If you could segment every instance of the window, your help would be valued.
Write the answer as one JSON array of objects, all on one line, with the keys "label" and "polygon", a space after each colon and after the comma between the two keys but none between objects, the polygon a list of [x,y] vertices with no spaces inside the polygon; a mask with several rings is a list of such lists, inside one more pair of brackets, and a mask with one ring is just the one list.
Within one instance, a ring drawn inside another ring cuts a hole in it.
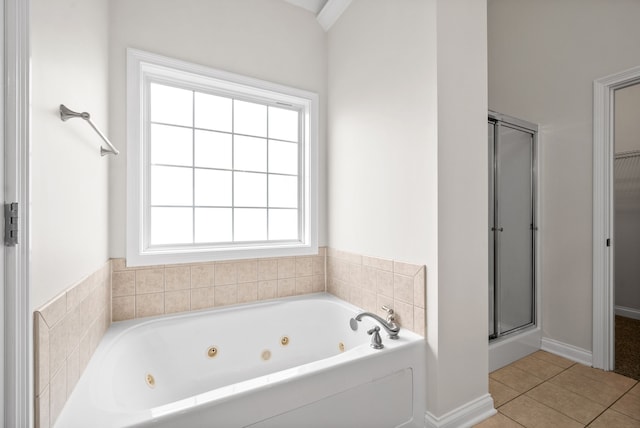
[{"label": "window", "polygon": [[317,252],[316,177],[317,95],[304,91],[130,49],[128,53],[127,234],[127,260],[130,265],[139,265],[308,254]]}]

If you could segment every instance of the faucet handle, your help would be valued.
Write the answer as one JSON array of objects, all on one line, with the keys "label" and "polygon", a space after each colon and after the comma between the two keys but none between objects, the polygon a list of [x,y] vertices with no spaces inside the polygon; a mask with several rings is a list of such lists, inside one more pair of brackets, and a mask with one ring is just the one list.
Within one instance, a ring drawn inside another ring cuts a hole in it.
[{"label": "faucet handle", "polygon": [[395,313],[393,309],[385,305],[384,305],[380,308],[383,310],[387,313],[387,319],[386,317],[387,322],[391,322],[395,321]]},{"label": "faucet handle", "polygon": [[380,329],[378,326],[376,326],[366,332],[368,335],[372,335],[372,338],[370,346],[375,349],[383,349],[384,345],[382,344],[382,340],[379,333]]}]

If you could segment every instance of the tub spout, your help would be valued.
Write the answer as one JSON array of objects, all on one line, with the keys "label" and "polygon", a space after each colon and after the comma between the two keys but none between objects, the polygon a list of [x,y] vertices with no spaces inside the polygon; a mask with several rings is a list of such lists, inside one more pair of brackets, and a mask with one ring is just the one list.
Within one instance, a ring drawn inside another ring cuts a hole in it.
[{"label": "tub spout", "polygon": [[392,310],[386,320],[377,315],[373,313],[367,312],[363,312],[359,314],[351,320],[351,328],[356,331],[357,327],[357,322],[361,321],[362,317],[368,317],[372,318],[378,322],[386,331],[390,339],[398,339],[398,334],[400,330],[400,326],[395,323]]}]

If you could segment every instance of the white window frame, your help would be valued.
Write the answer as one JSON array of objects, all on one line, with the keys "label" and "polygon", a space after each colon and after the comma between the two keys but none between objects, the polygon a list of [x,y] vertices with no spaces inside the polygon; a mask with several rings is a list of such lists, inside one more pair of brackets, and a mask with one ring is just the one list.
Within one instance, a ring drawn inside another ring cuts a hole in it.
[{"label": "white window frame", "polygon": [[[134,49],[127,49],[127,208],[126,257],[128,266],[135,266],[274,257],[316,254],[318,229],[317,200],[318,94],[154,54]],[[301,213],[300,241],[249,243],[235,243],[231,246],[204,246],[198,245],[150,246],[146,221],[149,217],[149,204],[145,202],[149,189],[148,163],[145,148],[148,140],[145,115],[148,110],[148,88],[151,81],[177,85],[194,89],[225,91],[237,97],[268,99],[285,104],[301,107],[302,125],[300,148],[300,166],[301,188],[299,209]]]}]

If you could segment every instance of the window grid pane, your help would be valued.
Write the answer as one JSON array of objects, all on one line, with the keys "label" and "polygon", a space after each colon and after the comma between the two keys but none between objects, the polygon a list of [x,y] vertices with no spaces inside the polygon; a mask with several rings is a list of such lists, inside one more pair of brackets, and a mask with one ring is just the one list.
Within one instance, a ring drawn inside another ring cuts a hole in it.
[{"label": "window grid pane", "polygon": [[[299,198],[299,127],[300,113],[296,110],[274,107],[261,103],[214,95],[167,86],[165,92],[178,92],[187,112],[183,112],[178,123],[168,114],[176,109],[166,103],[160,108],[161,114],[154,114],[152,103],[149,128],[154,128],[151,145],[155,139],[161,144],[156,155],[151,149],[150,164],[153,171],[159,168],[181,169],[180,180],[174,180],[171,175],[156,183],[157,174],[152,174],[151,190],[151,244],[213,244],[235,242],[258,242],[299,240],[300,203]],[[187,223],[184,210],[178,228],[181,232],[175,242],[169,242],[175,234],[160,231],[159,224],[163,228],[170,227],[166,217],[154,219],[166,205],[188,209],[192,216]],[[164,85],[153,83],[154,90],[163,94]],[[185,238],[186,228],[192,229],[190,243]],[[190,144],[185,144],[185,136],[191,139]],[[191,116],[189,125],[185,113]],[[192,105],[186,108],[187,98]],[[190,180],[185,179],[189,170]]]}]

